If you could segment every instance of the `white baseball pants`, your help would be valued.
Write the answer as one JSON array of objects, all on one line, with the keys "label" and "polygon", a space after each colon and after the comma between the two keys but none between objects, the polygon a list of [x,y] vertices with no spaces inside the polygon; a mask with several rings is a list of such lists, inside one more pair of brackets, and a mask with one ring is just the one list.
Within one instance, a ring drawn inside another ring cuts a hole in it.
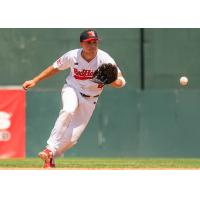
[{"label": "white baseball pants", "polygon": [[70,86],[66,85],[64,85],[61,96],[62,98],[62,102],[63,106],[55,123],[54,127],[51,132],[50,136],[47,142],[47,148],[51,150],[52,151],[54,156],[58,156],[60,155],[65,151],[66,151],[74,145],[76,144],[82,133],[86,127],[91,117],[96,105],[98,98],[93,98],[83,97],[80,93]]}]

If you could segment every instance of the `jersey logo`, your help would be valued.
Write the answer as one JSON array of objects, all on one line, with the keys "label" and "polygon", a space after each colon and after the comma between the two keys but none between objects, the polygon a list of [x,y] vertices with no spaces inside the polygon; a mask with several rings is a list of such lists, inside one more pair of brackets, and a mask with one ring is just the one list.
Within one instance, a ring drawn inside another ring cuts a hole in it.
[{"label": "jersey logo", "polygon": [[95,35],[94,31],[90,31],[86,33],[89,35],[87,36],[91,37],[95,37]]},{"label": "jersey logo", "polygon": [[62,65],[62,61],[60,57],[56,62],[58,66],[61,66]]},{"label": "jersey logo", "polygon": [[93,77],[93,71],[91,70],[86,70],[84,69],[80,71],[76,68],[74,68],[74,78],[80,80],[86,80],[94,78]]}]

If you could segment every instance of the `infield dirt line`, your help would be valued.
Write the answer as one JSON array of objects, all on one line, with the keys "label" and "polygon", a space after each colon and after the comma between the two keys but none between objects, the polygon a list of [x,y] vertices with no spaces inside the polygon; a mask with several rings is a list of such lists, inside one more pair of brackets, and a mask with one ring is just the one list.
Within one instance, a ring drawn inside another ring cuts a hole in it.
[{"label": "infield dirt line", "polygon": [[57,171],[62,170],[200,170],[200,168],[53,168],[49,169],[39,168],[0,168],[0,170],[53,170]]}]

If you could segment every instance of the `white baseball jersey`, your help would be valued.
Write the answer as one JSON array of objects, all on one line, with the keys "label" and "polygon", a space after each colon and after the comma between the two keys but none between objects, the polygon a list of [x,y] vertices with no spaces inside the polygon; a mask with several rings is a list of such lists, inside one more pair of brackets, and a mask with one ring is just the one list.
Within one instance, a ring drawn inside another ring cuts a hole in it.
[{"label": "white baseball jersey", "polygon": [[[47,142],[47,148],[53,152],[53,155],[59,155],[63,152],[67,150],[76,144],[79,138],[86,127],[92,115],[97,103],[98,97],[91,98],[83,97],[80,93],[91,96],[95,96],[101,93],[103,88],[102,85],[95,83],[91,81],[94,72],[101,64],[106,63],[110,63],[115,64],[115,61],[105,52],[99,49],[95,58],[88,63],[81,55],[82,49],[76,49],[66,53],[56,61],[53,65],[53,67],[62,70],[70,68],[71,70],[69,74],[66,79],[67,84],[64,84],[61,95],[62,97],[62,103],[63,105],[50,136]],[[118,69],[119,73],[121,71]]]},{"label": "white baseball jersey", "polygon": [[[98,84],[91,81],[94,71],[103,63],[109,63],[116,64],[113,58],[107,53],[99,49],[98,48],[97,54],[95,58],[89,62],[86,61],[81,55],[82,49],[76,49],[68,52],[58,59],[53,65],[53,67],[62,70],[70,68],[71,70],[69,75],[67,76],[66,80],[67,84],[72,86],[73,87],[78,91],[87,95],[93,96],[98,95],[101,93],[103,88],[101,84]],[[118,71],[120,71],[119,69],[118,67]]]}]

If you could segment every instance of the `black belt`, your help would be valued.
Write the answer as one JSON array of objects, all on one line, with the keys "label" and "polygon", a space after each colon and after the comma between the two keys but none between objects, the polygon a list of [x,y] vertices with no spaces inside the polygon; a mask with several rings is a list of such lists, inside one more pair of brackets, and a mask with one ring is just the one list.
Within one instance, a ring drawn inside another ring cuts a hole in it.
[{"label": "black belt", "polygon": [[80,94],[84,97],[92,98],[99,97],[99,95],[94,96],[90,96],[82,93],[80,91]]}]

